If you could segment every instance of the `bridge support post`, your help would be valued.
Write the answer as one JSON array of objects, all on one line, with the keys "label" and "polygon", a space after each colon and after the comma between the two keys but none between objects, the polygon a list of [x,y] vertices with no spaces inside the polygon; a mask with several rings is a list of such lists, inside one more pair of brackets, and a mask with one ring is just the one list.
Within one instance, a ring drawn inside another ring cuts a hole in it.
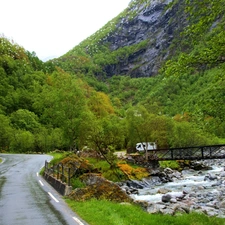
[{"label": "bridge support post", "polygon": [[171,149],[171,158],[172,160],[174,155],[173,154],[173,149]]},{"label": "bridge support post", "polygon": [[149,167],[151,167],[153,169],[159,168],[160,164],[159,166],[159,161],[157,160],[149,160]]},{"label": "bridge support post", "polygon": [[201,153],[202,159],[204,159],[204,155],[203,146],[201,149]]}]

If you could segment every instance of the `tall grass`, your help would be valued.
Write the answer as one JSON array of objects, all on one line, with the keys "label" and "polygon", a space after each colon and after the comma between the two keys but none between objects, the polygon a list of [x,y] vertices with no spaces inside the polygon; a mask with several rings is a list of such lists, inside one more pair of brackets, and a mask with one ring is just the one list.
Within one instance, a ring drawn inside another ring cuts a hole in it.
[{"label": "tall grass", "polygon": [[225,219],[214,217],[207,217],[206,215],[194,213],[181,215],[177,216],[164,215],[160,214],[149,214],[142,209],[138,206],[134,205],[113,203],[105,200],[99,200],[93,199],[89,201],[83,202],[76,202],[67,198],[66,201],[71,208],[83,219],[91,225],[225,225]]}]

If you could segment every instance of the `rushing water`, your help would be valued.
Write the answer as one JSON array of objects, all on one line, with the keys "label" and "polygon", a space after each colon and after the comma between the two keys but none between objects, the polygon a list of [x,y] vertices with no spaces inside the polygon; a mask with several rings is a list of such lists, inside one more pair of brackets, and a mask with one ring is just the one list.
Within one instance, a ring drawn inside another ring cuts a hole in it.
[{"label": "rushing water", "polygon": [[209,191],[216,191],[214,186],[213,188],[213,184],[217,182],[217,180],[213,181],[214,180],[206,180],[205,177],[209,174],[213,176],[218,176],[224,169],[220,167],[213,166],[213,170],[201,171],[202,172],[191,170],[186,170],[182,171],[182,174],[181,179],[176,179],[172,182],[165,183],[156,185],[149,185],[149,186],[142,189],[138,189],[138,194],[131,194],[131,197],[136,200],[142,200],[153,203],[156,202],[160,202],[162,198],[162,196],[166,193],[160,193],[162,189],[167,190],[172,195],[178,196],[183,194],[184,189],[185,190],[189,192],[194,187],[202,186]]}]

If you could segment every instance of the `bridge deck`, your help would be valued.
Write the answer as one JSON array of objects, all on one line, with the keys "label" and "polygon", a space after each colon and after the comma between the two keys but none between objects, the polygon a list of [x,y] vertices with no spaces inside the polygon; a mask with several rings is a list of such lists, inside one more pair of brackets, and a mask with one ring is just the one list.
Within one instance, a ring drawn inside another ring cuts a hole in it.
[{"label": "bridge deck", "polygon": [[223,145],[219,145],[203,146],[189,147],[177,148],[163,149],[159,149],[152,151],[148,151],[148,156],[149,160],[161,161],[168,160],[191,160],[210,159],[220,159],[225,158],[225,144]]}]

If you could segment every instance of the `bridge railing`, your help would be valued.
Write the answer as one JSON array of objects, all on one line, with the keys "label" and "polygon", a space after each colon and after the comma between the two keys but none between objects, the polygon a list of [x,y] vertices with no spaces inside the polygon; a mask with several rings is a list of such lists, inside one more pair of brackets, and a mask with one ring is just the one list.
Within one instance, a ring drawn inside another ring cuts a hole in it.
[{"label": "bridge railing", "polygon": [[212,145],[210,146],[202,146],[188,147],[178,148],[162,149],[158,149],[153,151],[149,151],[148,156],[150,161],[151,160],[156,160],[160,161],[167,160],[183,160],[188,159],[186,160],[205,159],[214,159],[225,158],[225,145]]}]

